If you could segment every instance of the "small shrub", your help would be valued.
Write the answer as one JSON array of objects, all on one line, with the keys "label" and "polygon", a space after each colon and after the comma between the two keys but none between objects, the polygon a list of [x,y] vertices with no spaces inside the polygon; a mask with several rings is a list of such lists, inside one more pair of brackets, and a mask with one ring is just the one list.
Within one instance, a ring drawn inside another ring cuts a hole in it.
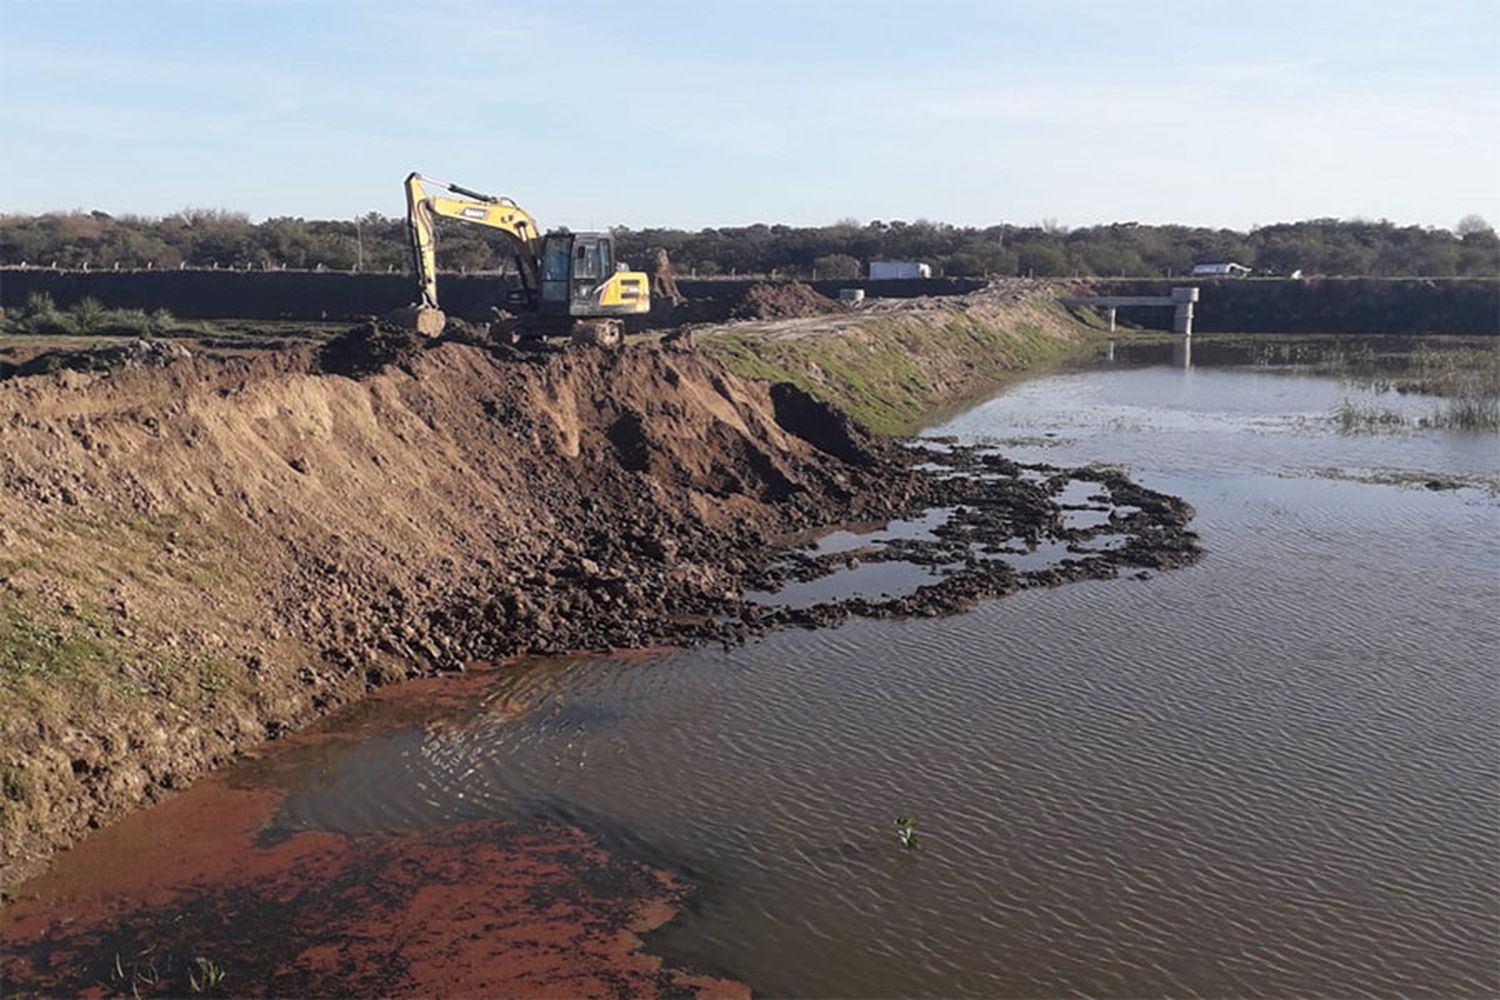
[{"label": "small shrub", "polygon": [[144,310],[111,310],[104,313],[96,325],[97,333],[147,338],[155,336],[156,329],[151,318]]},{"label": "small shrub", "polygon": [[91,297],[85,297],[69,310],[74,319],[78,332],[90,334],[97,332],[106,315],[107,311],[99,301]]},{"label": "small shrub", "polygon": [[47,292],[34,292],[28,294],[22,313],[23,318],[32,318],[38,316],[51,314],[57,312],[54,300]]},{"label": "small shrub", "polygon": [[31,333],[45,335],[71,335],[79,332],[79,326],[75,317],[68,313],[54,311],[35,315],[28,318],[24,324],[26,330]]},{"label": "small shrub", "polygon": [[21,312],[19,327],[27,333],[48,335],[77,333],[79,327],[74,317],[57,309],[54,300],[47,292],[33,292],[28,295]]}]

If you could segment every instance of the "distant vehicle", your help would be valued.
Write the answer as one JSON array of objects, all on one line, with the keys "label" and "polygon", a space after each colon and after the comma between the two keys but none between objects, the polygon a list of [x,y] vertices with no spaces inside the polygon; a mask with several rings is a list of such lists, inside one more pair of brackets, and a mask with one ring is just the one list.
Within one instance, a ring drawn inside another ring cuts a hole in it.
[{"label": "distant vehicle", "polygon": [[1191,271],[1192,276],[1206,276],[1247,277],[1253,269],[1234,262],[1204,262],[1194,264]]},{"label": "distant vehicle", "polygon": [[931,278],[931,267],[925,263],[906,261],[870,261],[869,266],[869,279],[876,280]]}]

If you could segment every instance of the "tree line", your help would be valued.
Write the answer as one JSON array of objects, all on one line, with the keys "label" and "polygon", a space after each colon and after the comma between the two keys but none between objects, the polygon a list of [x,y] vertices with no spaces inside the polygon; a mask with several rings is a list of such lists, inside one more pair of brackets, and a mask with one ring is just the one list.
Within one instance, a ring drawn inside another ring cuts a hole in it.
[{"label": "tree line", "polygon": [[[928,263],[936,276],[1174,276],[1204,261],[1235,261],[1265,275],[1409,276],[1488,276],[1500,273],[1500,240],[1491,226],[1478,216],[1467,216],[1450,229],[1400,225],[1387,221],[1317,219],[1238,230],[1128,222],[1072,228],[1052,224],[970,227],[927,221],[842,221],[818,228],[760,224],[697,230],[615,228],[618,258],[643,266],[656,246],[666,250],[679,274],[850,278],[863,274],[870,260],[908,260]],[[81,212],[0,216],[0,264],[102,269],[195,267],[409,271],[412,266],[405,220],[371,213],[354,220],[269,219],[255,223],[242,213],[220,210],[189,210],[160,218]],[[504,270],[512,256],[500,233],[440,220],[439,266],[450,271]]]}]

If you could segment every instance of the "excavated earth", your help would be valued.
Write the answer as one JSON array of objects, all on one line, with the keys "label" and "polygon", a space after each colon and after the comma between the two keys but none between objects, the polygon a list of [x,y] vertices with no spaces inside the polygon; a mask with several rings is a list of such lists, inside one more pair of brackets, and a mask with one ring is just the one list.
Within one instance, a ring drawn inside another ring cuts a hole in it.
[{"label": "excavated earth", "polygon": [[796,282],[783,283],[758,283],[749,287],[730,310],[730,318],[740,320],[760,320],[802,317],[848,311],[848,307],[842,302],[823,296],[807,285]]},{"label": "excavated earth", "polygon": [[[162,365],[17,378],[0,383],[0,644],[0,817],[0,888],[39,870],[53,851],[245,750],[394,680],[524,654],[742,640],[775,627],[826,625],[852,616],[939,615],[1026,587],[1183,565],[1199,555],[1187,505],[1104,470],[1018,466],[990,450],[880,439],[793,385],[745,381],[693,348],[646,344],[620,350],[513,348],[471,340],[421,341],[372,325],[322,346],[228,360],[167,358]],[[900,596],[842,596],[795,608],[765,596],[790,582],[835,575],[858,561],[899,560],[933,568],[933,581]],[[951,512],[932,533],[830,556],[803,542],[823,528],[915,517],[936,507]],[[1043,569],[1022,569],[1006,559],[1046,541],[1069,547],[1066,557]],[[1087,483],[1096,524],[1070,528],[1064,495],[1072,483]],[[1089,544],[1105,530],[1115,537],[1107,548]]]}]

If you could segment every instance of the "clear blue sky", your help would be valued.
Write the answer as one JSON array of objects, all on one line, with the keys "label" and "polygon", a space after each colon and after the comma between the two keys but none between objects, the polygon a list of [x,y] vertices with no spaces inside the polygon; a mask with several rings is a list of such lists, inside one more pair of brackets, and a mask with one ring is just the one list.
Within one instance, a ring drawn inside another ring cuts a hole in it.
[{"label": "clear blue sky", "polygon": [[1236,226],[1328,215],[1449,226],[1471,211],[1500,222],[1500,4],[1492,0],[1204,0],[1132,3],[1121,0],[683,0],[679,2],[390,2],[383,0],[0,0],[0,212],[79,208],[158,215],[186,207],[223,207],[261,216],[343,217],[403,211],[399,181],[411,169],[517,198],[548,226],[818,224],[844,217],[991,223],[1147,221]]}]

